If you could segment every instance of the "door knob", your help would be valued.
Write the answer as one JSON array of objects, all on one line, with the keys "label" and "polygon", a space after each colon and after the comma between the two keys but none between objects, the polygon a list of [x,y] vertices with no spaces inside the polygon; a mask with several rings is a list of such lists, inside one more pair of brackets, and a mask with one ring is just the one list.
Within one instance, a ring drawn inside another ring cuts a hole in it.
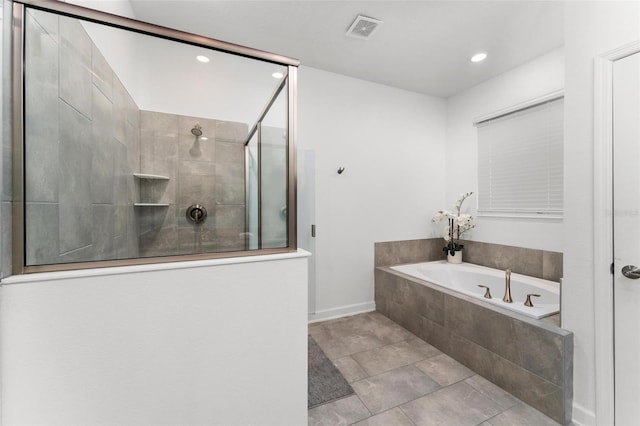
[{"label": "door knob", "polygon": [[624,276],[631,279],[639,279],[640,277],[640,268],[637,267],[632,265],[628,265],[623,267],[621,271]]}]

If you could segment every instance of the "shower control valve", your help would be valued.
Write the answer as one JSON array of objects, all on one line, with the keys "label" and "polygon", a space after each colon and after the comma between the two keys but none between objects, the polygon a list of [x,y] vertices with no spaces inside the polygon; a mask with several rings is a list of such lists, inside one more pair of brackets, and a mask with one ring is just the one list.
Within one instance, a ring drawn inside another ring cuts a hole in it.
[{"label": "shower control valve", "polygon": [[207,215],[207,211],[204,206],[198,204],[194,204],[187,208],[186,213],[186,218],[192,223],[197,225],[203,223],[206,219]]}]

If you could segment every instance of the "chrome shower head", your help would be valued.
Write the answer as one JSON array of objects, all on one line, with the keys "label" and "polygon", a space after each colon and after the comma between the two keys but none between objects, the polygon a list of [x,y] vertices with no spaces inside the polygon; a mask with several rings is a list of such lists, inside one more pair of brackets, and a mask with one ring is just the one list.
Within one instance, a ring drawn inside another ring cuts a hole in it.
[{"label": "chrome shower head", "polygon": [[201,129],[202,129],[202,126],[198,123],[200,122],[196,122],[194,126],[191,130],[191,133],[196,136],[198,137],[202,135],[203,133]]}]

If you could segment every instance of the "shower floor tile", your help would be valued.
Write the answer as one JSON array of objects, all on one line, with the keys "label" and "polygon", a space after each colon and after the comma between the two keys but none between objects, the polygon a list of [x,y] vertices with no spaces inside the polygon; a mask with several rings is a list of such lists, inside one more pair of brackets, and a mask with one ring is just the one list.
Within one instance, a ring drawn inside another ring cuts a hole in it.
[{"label": "shower floor tile", "polygon": [[497,426],[502,425],[537,425],[551,426],[559,424],[446,355],[379,313],[373,312],[308,325],[309,331],[326,354],[342,372],[355,390],[354,395],[313,408],[308,413],[309,426],[326,425],[397,425],[416,426],[424,424]]}]

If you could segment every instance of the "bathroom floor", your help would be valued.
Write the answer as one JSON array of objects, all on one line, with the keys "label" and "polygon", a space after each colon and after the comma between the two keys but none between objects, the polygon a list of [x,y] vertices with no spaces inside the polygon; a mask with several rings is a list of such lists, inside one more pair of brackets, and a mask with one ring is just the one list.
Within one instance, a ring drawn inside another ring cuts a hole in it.
[{"label": "bathroom floor", "polygon": [[372,312],[309,325],[309,332],[326,354],[331,359],[354,389],[355,394],[311,409],[308,413],[308,424],[333,426],[354,424],[360,426],[480,425],[484,426],[515,425],[547,426],[559,424],[480,376],[379,313]]}]

